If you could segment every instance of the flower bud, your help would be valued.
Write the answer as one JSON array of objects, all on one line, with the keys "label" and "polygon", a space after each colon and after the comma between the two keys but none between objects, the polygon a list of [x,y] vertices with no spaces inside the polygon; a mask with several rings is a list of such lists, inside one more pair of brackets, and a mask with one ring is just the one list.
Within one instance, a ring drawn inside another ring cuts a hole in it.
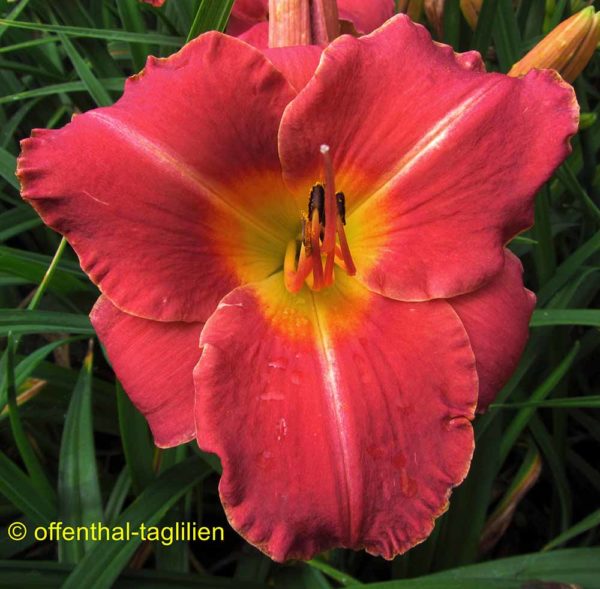
[{"label": "flower bud", "polygon": [[566,81],[573,82],[589,62],[600,40],[600,13],[596,13],[593,7],[589,6],[562,22],[545,37],[526,55],[512,67],[509,73],[510,76],[522,76],[532,69],[556,69]]},{"label": "flower bud", "polygon": [[440,40],[443,36],[443,17],[445,0],[424,0],[424,10],[428,21]]},{"label": "flower bud", "polygon": [[423,0],[399,0],[398,9],[399,13],[400,12],[406,13],[413,21],[417,22],[420,20],[423,8]]},{"label": "flower bud", "polygon": [[460,0],[460,7],[464,17],[472,30],[476,28],[479,15],[482,6],[483,0]]},{"label": "flower bud", "polygon": [[340,35],[340,28],[337,4],[337,0],[312,0],[311,5],[312,44],[325,45]]},{"label": "flower bud", "polygon": [[268,43],[269,47],[279,47],[314,44],[324,46],[340,35],[340,27],[336,0],[269,0],[269,38]]}]

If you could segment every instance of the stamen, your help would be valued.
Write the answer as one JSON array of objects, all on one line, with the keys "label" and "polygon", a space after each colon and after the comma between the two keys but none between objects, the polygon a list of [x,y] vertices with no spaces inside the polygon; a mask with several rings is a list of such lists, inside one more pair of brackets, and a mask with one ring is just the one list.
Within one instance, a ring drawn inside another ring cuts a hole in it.
[{"label": "stamen", "polygon": [[307,255],[311,256],[310,255],[312,251],[312,241],[311,236],[312,230],[312,226],[309,219],[304,212],[302,214],[302,241]]},{"label": "stamen", "polygon": [[296,274],[296,267],[295,269],[296,261],[297,247],[296,240],[290,240],[287,245],[284,260],[284,283],[288,291],[294,292],[292,288]]},{"label": "stamen", "polygon": [[347,239],[345,234],[344,225],[340,216],[338,216],[336,226],[339,239],[342,258],[346,267],[346,271],[349,276],[354,276],[356,273],[356,268],[353,261],[348,244]]},{"label": "stamen", "polygon": [[346,225],[346,217],[345,196],[343,192],[337,192],[336,195],[337,212],[342,221],[343,225]]},{"label": "stamen", "polygon": [[320,146],[320,151],[322,155],[325,179],[325,216],[324,221],[325,229],[322,249],[325,254],[334,253],[336,225],[333,221],[336,217],[336,202],[335,183],[333,165],[329,146],[325,144]]},{"label": "stamen", "polygon": [[346,215],[345,196],[343,192],[335,192],[335,183],[332,159],[329,145],[322,144],[320,150],[323,160],[325,183],[316,183],[311,189],[308,206],[308,214],[301,213],[302,228],[301,241],[297,238],[288,244],[284,264],[284,280],[286,288],[291,292],[298,292],[306,281],[309,288],[315,291],[334,284],[334,267],[336,263],[350,276],[356,275],[356,269],[345,233]]},{"label": "stamen", "polygon": [[310,194],[308,208],[308,218],[312,219],[313,210],[318,210],[321,222],[324,226],[326,222],[325,201],[325,188],[321,183],[317,183],[312,188]]},{"label": "stamen", "polygon": [[297,270],[295,268],[297,249],[297,244],[296,240],[291,240],[287,246],[284,262],[284,284],[289,292],[296,293],[300,291],[305,281],[312,271],[313,265],[312,259],[306,255],[306,249],[301,244]]},{"label": "stamen", "polygon": [[346,266],[343,260],[343,255],[340,246],[336,243],[335,250],[335,257],[336,255],[338,265],[345,271],[346,271]]}]

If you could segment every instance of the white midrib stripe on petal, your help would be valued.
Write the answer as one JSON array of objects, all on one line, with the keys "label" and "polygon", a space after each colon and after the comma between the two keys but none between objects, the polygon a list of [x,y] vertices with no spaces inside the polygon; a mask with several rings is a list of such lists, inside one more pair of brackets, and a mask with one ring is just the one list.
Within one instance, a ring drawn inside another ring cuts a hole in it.
[{"label": "white midrib stripe on petal", "polygon": [[497,79],[472,94],[449,112],[424,134],[420,140],[399,160],[396,169],[388,180],[366,199],[359,203],[356,208],[347,213],[348,218],[372,199],[377,198],[386,192],[391,186],[407,176],[418,163],[440,147],[460,124],[464,117],[468,115],[469,111],[482,101],[489,92],[502,81]]}]

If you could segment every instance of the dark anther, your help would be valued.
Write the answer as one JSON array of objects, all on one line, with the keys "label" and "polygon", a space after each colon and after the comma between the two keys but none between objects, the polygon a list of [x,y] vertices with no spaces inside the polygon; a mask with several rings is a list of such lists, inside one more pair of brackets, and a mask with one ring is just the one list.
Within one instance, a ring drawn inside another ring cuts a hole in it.
[{"label": "dark anther", "polygon": [[323,184],[317,183],[312,188],[310,194],[308,208],[308,216],[309,220],[312,220],[312,216],[313,210],[318,209],[321,225],[325,226],[325,190]]},{"label": "dark anther", "polygon": [[345,196],[343,192],[336,193],[336,198],[337,210],[343,225],[347,224],[346,223],[345,215],[346,213],[345,200]]},{"label": "dark anther", "polygon": [[311,225],[308,219],[303,213],[302,222],[302,242],[306,250],[307,255],[310,255],[312,252],[311,229]]}]

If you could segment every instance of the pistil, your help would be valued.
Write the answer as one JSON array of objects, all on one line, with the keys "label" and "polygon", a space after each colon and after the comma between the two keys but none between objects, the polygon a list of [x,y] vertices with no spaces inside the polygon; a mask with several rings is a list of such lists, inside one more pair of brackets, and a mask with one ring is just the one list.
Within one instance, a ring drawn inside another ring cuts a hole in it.
[{"label": "pistil", "polygon": [[321,226],[319,210],[315,209],[313,212],[311,220],[311,254],[313,265],[313,279],[314,281],[312,289],[317,291],[321,289],[323,285],[323,269],[322,265],[320,240]]},{"label": "pistil", "polygon": [[336,225],[333,221],[336,217],[336,207],[335,184],[332,159],[329,146],[324,144],[319,148],[322,156],[325,180],[325,229],[322,249],[325,254],[329,254],[334,252],[335,242]]}]

